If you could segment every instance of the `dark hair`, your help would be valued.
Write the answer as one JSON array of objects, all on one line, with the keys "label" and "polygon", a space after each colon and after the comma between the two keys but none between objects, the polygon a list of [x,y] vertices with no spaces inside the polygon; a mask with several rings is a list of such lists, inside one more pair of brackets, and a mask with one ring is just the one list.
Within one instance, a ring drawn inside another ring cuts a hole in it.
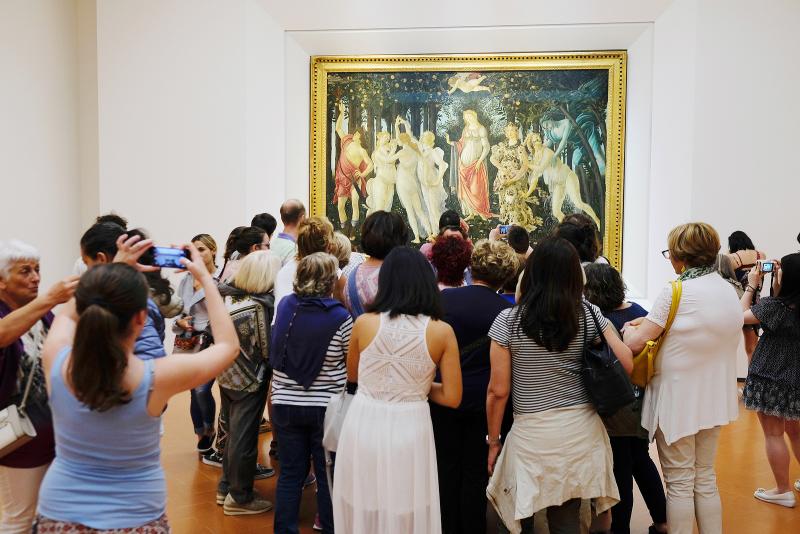
[{"label": "dark hair", "polygon": [[519,282],[519,278],[521,274],[525,268],[525,264],[521,262],[520,263],[519,269],[515,272],[513,276],[509,277],[504,283],[502,287],[502,292],[505,293],[516,294],[517,286]]},{"label": "dark hair", "polygon": [[113,259],[117,252],[117,239],[122,235],[126,233],[126,230],[118,224],[110,222],[102,222],[93,224],[83,235],[80,241],[80,245],[82,253],[95,260],[102,251],[109,263]]},{"label": "dark hair", "polygon": [[574,246],[568,240],[558,237],[549,237],[539,242],[527,261],[525,269],[523,293],[520,302],[520,327],[526,335],[549,351],[563,352],[579,331],[578,313],[581,308],[583,281],[579,256]]},{"label": "dark hair", "polygon": [[96,218],[95,223],[101,223],[108,222],[113,223],[118,225],[124,229],[127,229],[128,221],[124,218],[112,212],[107,214],[101,215]]},{"label": "dark hair", "polygon": [[530,236],[525,228],[513,224],[509,229],[507,235],[507,241],[517,254],[525,254],[530,246]]},{"label": "dark hair", "polygon": [[367,217],[361,227],[361,245],[364,252],[371,257],[384,260],[393,248],[407,245],[409,240],[408,229],[405,222],[400,215],[394,212],[376,211]]},{"label": "dark hair", "polygon": [[781,277],[781,287],[777,298],[785,304],[793,307],[798,320],[800,320],[800,253],[794,253],[784,256],[780,261],[781,265],[780,268],[782,272]]},{"label": "dark hair", "polygon": [[[160,271],[150,272],[143,273],[152,293],[153,298],[159,305],[167,305],[171,300],[173,291],[168,280],[162,276]],[[151,247],[143,253],[139,260],[142,265],[153,265],[155,258],[155,250]],[[129,237],[140,236],[141,240],[148,239],[148,235],[141,228],[136,228],[127,232]]]},{"label": "dark hair", "polygon": [[460,215],[456,211],[449,209],[442,213],[439,219],[439,230],[441,231],[448,227],[460,227]]},{"label": "dark hair", "polygon": [[267,234],[271,238],[277,226],[277,222],[275,218],[270,214],[265,212],[266,213],[261,213],[254,216],[251,221],[251,226],[256,227],[262,228]]},{"label": "dark hair", "polygon": [[463,285],[465,270],[469,267],[473,248],[472,243],[459,236],[452,235],[437,237],[432,246],[432,251],[431,262],[436,269],[437,281],[449,286],[458,286]]},{"label": "dark hair", "polygon": [[251,252],[253,245],[260,245],[263,241],[264,235],[267,233],[261,228],[252,226],[243,228],[236,237],[235,244],[235,250],[240,254],[240,258],[245,256]]},{"label": "dark hair", "polygon": [[570,242],[578,252],[581,262],[585,263],[587,262],[591,263],[598,259],[600,249],[597,228],[591,220],[589,224],[581,224],[574,222],[576,218],[569,221],[566,220],[557,226],[554,235],[558,237],[563,238]]},{"label": "dark hair", "polygon": [[440,295],[432,268],[426,259],[418,250],[405,246],[399,246],[392,249],[386,257],[380,268],[377,294],[373,302],[367,309],[371,312],[389,312],[390,318],[401,314],[416,315],[421,314],[436,319],[441,319],[443,315],[440,299]]},{"label": "dark hair", "polygon": [[284,226],[289,225],[296,225],[306,212],[305,207],[300,200],[292,199],[284,202],[280,208],[280,217]]},{"label": "dark hair", "polygon": [[592,263],[584,266],[587,281],[584,290],[584,294],[587,300],[599,307],[602,312],[606,313],[614,310],[624,303],[626,294],[626,287],[620,274],[613,266],[606,264]]},{"label": "dark hair", "polygon": [[755,250],[755,247],[752,241],[745,232],[736,230],[728,238],[728,247],[731,254],[744,250]]},{"label": "dark hair", "polygon": [[240,226],[235,228],[230,232],[225,244],[225,248],[224,252],[223,257],[224,262],[227,262],[236,250],[236,241],[243,230],[249,227],[244,226]]},{"label": "dark hair", "polygon": [[76,398],[92,410],[104,411],[130,401],[130,395],[123,386],[123,377],[127,367],[127,355],[121,344],[121,338],[128,334],[131,320],[136,313],[146,309],[148,289],[144,276],[126,264],[113,263],[94,267],[82,276],[75,292],[76,308],[79,316],[75,333],[68,373]]}]

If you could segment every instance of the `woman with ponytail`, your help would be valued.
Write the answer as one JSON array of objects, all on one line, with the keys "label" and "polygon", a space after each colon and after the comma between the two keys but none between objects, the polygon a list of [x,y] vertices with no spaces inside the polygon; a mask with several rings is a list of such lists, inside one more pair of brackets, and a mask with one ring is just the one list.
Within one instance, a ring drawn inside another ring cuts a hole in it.
[{"label": "woman with ponytail", "polygon": [[37,524],[38,532],[61,533],[80,531],[111,530],[118,533],[137,532],[158,534],[170,532],[165,514],[166,490],[164,474],[160,464],[159,429],[160,415],[171,396],[207,382],[230,365],[238,353],[238,338],[213,279],[194,245],[185,245],[191,251],[191,260],[182,260],[186,269],[203,285],[210,324],[215,332],[215,345],[195,354],[175,354],[156,360],[141,360],[134,352],[135,342],[146,322],[149,287],[141,271],[153,270],[138,263],[143,253],[153,245],[151,241],[133,237],[119,243],[114,263],[95,266],[82,276],[75,295],[56,318],[44,346],[42,358],[52,403],[57,457],[46,475],[40,491]]}]

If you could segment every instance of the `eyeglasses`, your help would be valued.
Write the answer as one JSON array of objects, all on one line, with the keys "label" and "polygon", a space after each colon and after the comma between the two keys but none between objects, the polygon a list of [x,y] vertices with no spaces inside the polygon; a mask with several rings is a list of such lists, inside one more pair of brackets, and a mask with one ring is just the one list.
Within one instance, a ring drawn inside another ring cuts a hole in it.
[{"label": "eyeglasses", "polygon": [[666,250],[661,251],[661,253],[664,258],[669,260],[670,258],[670,254],[669,249],[664,249]]}]

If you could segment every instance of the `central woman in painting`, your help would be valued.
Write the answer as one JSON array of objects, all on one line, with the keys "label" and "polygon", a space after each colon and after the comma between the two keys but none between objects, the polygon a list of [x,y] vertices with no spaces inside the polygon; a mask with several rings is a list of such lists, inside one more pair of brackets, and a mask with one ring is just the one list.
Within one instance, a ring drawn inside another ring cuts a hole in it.
[{"label": "central woman in painting", "polygon": [[490,150],[490,145],[486,128],[478,120],[477,114],[474,110],[468,109],[463,112],[464,126],[461,138],[453,143],[447,134],[446,139],[448,144],[455,147],[458,154],[458,187],[457,194],[466,219],[476,216],[486,219],[493,217],[490,208],[486,159]]}]

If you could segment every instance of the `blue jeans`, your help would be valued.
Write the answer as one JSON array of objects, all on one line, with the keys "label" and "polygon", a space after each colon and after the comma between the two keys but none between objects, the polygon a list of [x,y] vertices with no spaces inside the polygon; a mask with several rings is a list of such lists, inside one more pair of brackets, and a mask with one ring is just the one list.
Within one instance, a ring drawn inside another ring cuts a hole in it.
[{"label": "blue jeans", "polygon": [[214,383],[214,378],[210,382],[201,385],[191,390],[190,413],[195,433],[200,436],[213,434],[215,419],[216,403],[212,394],[211,389]]},{"label": "blue jeans", "polygon": [[304,480],[308,472],[309,458],[312,457],[317,481],[317,508],[324,534],[334,534],[332,505],[326,474],[324,452],[322,443],[325,408],[313,406],[300,406],[273,404],[271,418],[271,422],[278,437],[278,449],[280,460],[280,473],[277,483],[274,520],[274,533],[279,534],[299,534],[298,518]]}]

